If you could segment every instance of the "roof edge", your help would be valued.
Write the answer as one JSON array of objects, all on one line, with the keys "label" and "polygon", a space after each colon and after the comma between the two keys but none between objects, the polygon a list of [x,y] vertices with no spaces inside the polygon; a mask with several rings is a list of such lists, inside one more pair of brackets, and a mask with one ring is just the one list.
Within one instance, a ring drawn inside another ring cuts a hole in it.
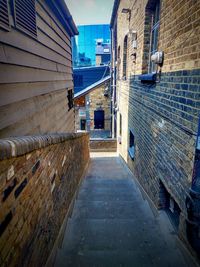
[{"label": "roof edge", "polygon": [[111,78],[110,74],[109,76],[107,76],[104,78],[98,81],[87,87],[81,91],[77,93],[74,95],[74,99],[75,99],[82,96],[86,94],[92,90],[99,86],[105,82],[111,79]]},{"label": "roof edge", "polygon": [[72,69],[76,71],[77,70],[94,69],[101,68],[105,68],[109,67],[109,64],[104,64],[106,65],[96,65],[92,66],[80,67],[75,67]]},{"label": "roof edge", "polygon": [[64,17],[67,21],[70,27],[72,32],[72,36],[80,34],[79,33],[77,27],[69,10],[64,0],[57,0],[57,4],[58,3],[60,7],[63,12],[63,15]]}]

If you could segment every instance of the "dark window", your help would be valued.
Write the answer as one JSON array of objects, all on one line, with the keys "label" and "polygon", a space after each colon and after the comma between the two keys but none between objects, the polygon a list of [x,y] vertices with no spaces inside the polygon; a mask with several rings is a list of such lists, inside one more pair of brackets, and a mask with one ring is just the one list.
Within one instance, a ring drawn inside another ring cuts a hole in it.
[{"label": "dark window", "polygon": [[86,130],[86,120],[85,119],[82,119],[80,120],[81,130]]},{"label": "dark window", "polygon": [[131,158],[134,160],[135,152],[135,138],[133,133],[131,132],[133,131],[130,131],[129,136],[129,147],[128,151]]},{"label": "dark window", "polygon": [[36,15],[35,4],[35,0],[15,0],[15,23],[17,28],[30,35],[34,37],[37,37]]},{"label": "dark window", "polygon": [[83,76],[81,75],[74,75],[74,86],[76,87],[83,86]]},{"label": "dark window", "polygon": [[9,30],[10,28],[9,17],[8,2],[7,0],[0,0],[0,27],[6,30]]},{"label": "dark window", "polygon": [[122,134],[122,116],[120,112],[120,121],[119,126],[120,124],[119,131],[120,137]]},{"label": "dark window", "polygon": [[127,48],[128,42],[127,44],[128,40],[128,38],[126,35],[124,39],[124,43],[123,58],[123,78],[126,79],[127,73]]},{"label": "dark window", "polygon": [[158,44],[159,25],[160,23],[160,0],[157,0],[152,9],[152,20],[151,35],[151,39],[150,56],[150,69],[149,67],[150,72],[155,72],[156,70],[156,64],[152,63],[151,58],[152,55],[156,52],[157,52]]},{"label": "dark window", "polygon": [[71,89],[72,90],[68,90],[68,97],[67,95],[68,99],[68,110],[72,109],[74,105],[73,98],[73,90]]},{"label": "dark window", "polygon": [[118,79],[120,79],[120,74],[121,60],[120,54],[121,50],[120,52],[120,46],[118,47],[117,60],[117,70],[118,74],[117,72],[118,76]]}]

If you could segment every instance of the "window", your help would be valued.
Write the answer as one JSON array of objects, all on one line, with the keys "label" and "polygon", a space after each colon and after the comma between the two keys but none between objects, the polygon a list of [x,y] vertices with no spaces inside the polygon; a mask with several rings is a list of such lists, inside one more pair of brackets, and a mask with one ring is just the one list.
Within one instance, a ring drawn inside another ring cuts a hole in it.
[{"label": "window", "polygon": [[126,79],[127,73],[127,47],[128,43],[127,45],[128,39],[128,38],[126,35],[124,39],[124,43],[123,58],[123,78]]},{"label": "window", "polygon": [[74,78],[74,86],[76,87],[83,86],[83,76],[81,75],[76,75],[75,73]]},{"label": "window", "polygon": [[130,131],[129,136],[129,147],[128,151],[130,156],[132,160],[134,160],[135,152],[135,139],[133,134],[132,131]]},{"label": "window", "polygon": [[120,116],[119,120],[120,118],[119,127],[119,134],[121,137],[122,133],[122,116],[120,112]]},{"label": "window", "polygon": [[14,1],[15,7],[15,24],[17,28],[30,35],[34,37],[37,37],[36,15],[35,4],[35,0],[16,0]]},{"label": "window", "polygon": [[72,109],[74,105],[73,100],[73,90],[71,89],[69,90],[68,91],[68,97],[67,95],[68,99],[68,111]]},{"label": "window", "polygon": [[121,144],[122,144],[122,116],[120,112],[119,115],[119,130],[118,143]]},{"label": "window", "polygon": [[81,119],[80,122],[80,126],[81,130],[86,130],[86,119]]},{"label": "window", "polygon": [[6,30],[9,30],[10,29],[9,16],[8,1],[6,0],[0,0],[0,27]]},{"label": "window", "polygon": [[152,9],[152,19],[151,24],[152,22],[151,33],[151,41],[150,54],[150,58],[149,71],[151,72],[155,72],[156,70],[156,65],[151,61],[151,57],[156,51],[157,53],[158,43],[159,26],[160,22],[160,0],[159,0],[157,1],[156,1]]}]

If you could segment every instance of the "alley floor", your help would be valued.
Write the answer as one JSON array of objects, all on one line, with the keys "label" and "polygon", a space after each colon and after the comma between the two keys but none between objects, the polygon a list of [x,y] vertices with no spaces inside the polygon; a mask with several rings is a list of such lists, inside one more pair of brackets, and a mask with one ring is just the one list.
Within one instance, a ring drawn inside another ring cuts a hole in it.
[{"label": "alley floor", "polygon": [[122,161],[117,155],[110,153],[95,153],[91,155],[91,161],[88,172],[81,185],[74,206],[72,214],[68,221],[60,249],[58,249],[55,263],[55,267],[78,267],[149,267],[153,266],[166,267],[190,267],[197,266],[188,252],[182,245],[169,221],[168,217],[164,211],[155,212],[153,208],[150,207],[149,203],[141,192],[131,173]]}]

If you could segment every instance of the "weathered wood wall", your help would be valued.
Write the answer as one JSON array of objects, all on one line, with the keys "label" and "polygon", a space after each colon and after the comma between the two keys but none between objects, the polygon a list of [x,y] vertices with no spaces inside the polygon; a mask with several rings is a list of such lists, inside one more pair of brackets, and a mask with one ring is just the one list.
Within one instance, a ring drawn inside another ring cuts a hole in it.
[{"label": "weathered wood wall", "polygon": [[48,6],[42,1],[36,1],[37,38],[33,38],[14,27],[13,19],[11,17],[11,30],[8,32],[0,29],[0,138],[11,136],[27,135],[32,134],[42,134],[52,132],[74,132],[74,109],[68,110],[67,90],[73,89],[71,38],[67,32]]}]

